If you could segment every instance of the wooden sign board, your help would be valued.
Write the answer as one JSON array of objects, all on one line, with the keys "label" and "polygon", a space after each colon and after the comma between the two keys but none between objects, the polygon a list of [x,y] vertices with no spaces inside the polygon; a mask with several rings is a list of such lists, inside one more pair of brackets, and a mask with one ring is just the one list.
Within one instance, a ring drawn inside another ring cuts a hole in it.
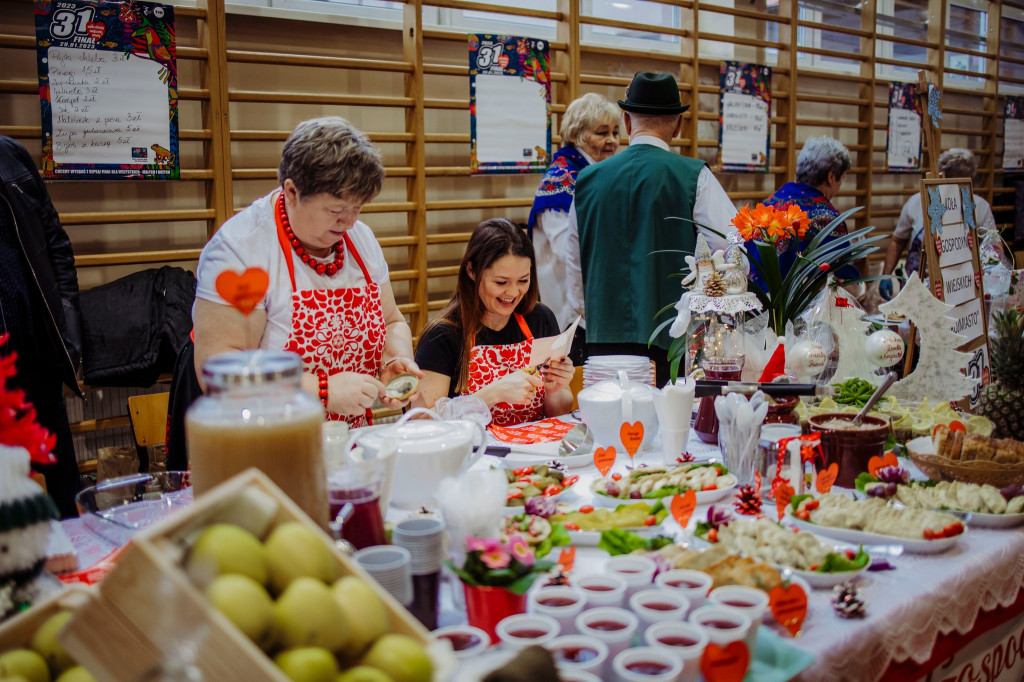
[{"label": "wooden sign board", "polygon": [[950,330],[965,337],[965,342],[957,350],[973,353],[967,374],[977,381],[976,389],[960,403],[966,411],[976,407],[983,387],[989,383],[990,374],[987,321],[984,299],[983,279],[979,256],[979,239],[975,219],[972,181],[968,178],[922,179],[921,188],[924,234],[922,240],[930,290],[938,299],[957,307],[949,314],[954,320]]}]

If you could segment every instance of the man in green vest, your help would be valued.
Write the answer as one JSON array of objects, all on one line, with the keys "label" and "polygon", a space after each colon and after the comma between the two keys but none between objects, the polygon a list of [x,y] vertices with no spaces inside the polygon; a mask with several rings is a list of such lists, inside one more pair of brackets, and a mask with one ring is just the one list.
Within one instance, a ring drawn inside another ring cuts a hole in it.
[{"label": "man in green vest", "polygon": [[[668,249],[693,253],[698,228],[689,219],[726,234],[733,229],[730,222],[737,210],[705,162],[671,152],[670,142],[681,131],[682,115],[690,106],[681,104],[678,86],[671,73],[638,72],[628,87],[625,100],[618,100],[630,142],[628,149],[598,164],[583,169],[578,175],[568,234],[567,265],[568,303],[584,317],[588,355],[626,354],[646,355],[656,362],[658,385],[664,385],[668,376],[667,350],[671,341],[665,329],[648,349],[649,336],[658,323],[654,313],[680,299],[680,280],[668,276],[686,269],[682,254],[654,253]],[[711,231],[702,230],[712,249],[725,249],[729,243]]]}]

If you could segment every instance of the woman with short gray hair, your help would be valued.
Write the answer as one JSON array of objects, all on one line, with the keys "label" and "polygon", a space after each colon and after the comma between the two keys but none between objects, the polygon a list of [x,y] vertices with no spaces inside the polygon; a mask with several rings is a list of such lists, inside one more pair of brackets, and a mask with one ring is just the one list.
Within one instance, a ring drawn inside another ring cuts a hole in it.
[{"label": "woman with short gray hair", "polygon": [[563,146],[553,155],[552,161],[539,185],[528,221],[528,232],[533,240],[541,300],[554,312],[559,324],[563,329],[572,322],[572,310],[568,303],[565,285],[566,255],[569,220],[568,215],[574,194],[576,178],[579,171],[590,164],[599,162],[613,155],[619,147],[620,110],[607,99],[594,93],[588,93],[570,103],[561,118],[560,131]]},{"label": "woman with short gray hair", "polygon": [[[367,137],[341,117],[323,117],[300,123],[285,143],[278,171],[278,187],[225,222],[204,248],[199,259],[197,297],[193,311],[196,372],[208,357],[224,352],[259,348],[292,351],[301,356],[304,369],[303,388],[321,399],[329,419],[346,421],[355,426],[365,424],[371,405],[378,399],[390,407],[405,404],[384,396],[384,382],[403,371],[422,376],[412,357],[411,330],[397,307],[384,255],[370,228],[358,219],[361,208],[381,192],[385,174],[380,154]],[[269,280],[265,293],[245,301],[236,283],[264,277]]]},{"label": "woman with short gray hair", "polygon": [[[907,277],[919,270],[922,256],[923,232],[924,227],[921,194],[915,191],[905,203],[887,248],[882,273],[888,275],[894,273],[897,264],[909,242],[910,246],[907,256],[904,271]],[[973,178],[978,169],[978,160],[970,150],[963,148],[951,148],[942,153],[937,160],[938,170],[947,178]],[[980,234],[997,229],[991,207],[987,201],[975,193],[973,199],[975,206],[975,222]],[[894,288],[892,280],[880,280],[879,285],[879,294],[887,300],[892,298]]]}]

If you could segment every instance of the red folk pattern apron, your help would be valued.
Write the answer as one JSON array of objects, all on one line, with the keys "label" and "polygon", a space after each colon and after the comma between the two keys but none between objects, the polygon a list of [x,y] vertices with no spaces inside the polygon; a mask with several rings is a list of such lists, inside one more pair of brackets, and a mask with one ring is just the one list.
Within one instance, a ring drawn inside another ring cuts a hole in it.
[{"label": "red folk pattern apron", "polygon": [[[509,374],[528,367],[532,349],[533,336],[523,316],[515,312],[515,318],[526,339],[520,343],[501,345],[479,345],[472,348],[469,362],[468,393],[472,393]],[[515,405],[507,403],[497,403],[491,409],[493,424],[501,426],[509,426],[544,418],[544,403],[545,391],[543,386],[537,389],[533,399],[529,404]]]},{"label": "red folk pattern apron", "polygon": [[[380,287],[371,278],[359,254],[347,233],[343,237],[347,252],[355,259],[363,274],[367,286],[331,289],[296,290],[293,252],[277,217],[277,232],[287,265],[292,286],[292,316],[291,331],[285,349],[301,355],[304,369],[315,374],[319,370],[326,372],[328,376],[347,371],[375,376],[379,370],[385,343],[386,329],[380,297]],[[331,412],[326,413],[328,420],[345,421],[354,427],[367,425],[370,414],[368,409],[365,416],[346,416]]]}]

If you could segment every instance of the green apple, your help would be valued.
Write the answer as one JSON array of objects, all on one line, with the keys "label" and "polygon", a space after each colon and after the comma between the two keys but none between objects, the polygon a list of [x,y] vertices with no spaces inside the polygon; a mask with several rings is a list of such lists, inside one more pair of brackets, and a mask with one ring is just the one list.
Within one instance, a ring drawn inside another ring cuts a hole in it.
[{"label": "green apple", "polygon": [[0,682],[31,682],[24,677],[20,675],[16,675],[14,676],[4,676],[0,677]]},{"label": "green apple", "polygon": [[344,613],[347,622],[358,626],[353,628],[349,639],[340,652],[347,656],[358,656],[375,640],[388,631],[388,615],[383,603],[373,589],[361,580],[352,576],[345,576],[336,581],[332,587],[334,597]]},{"label": "green apple", "polygon": [[71,611],[62,611],[47,619],[36,631],[29,646],[44,658],[53,674],[58,675],[65,670],[75,665],[74,661],[56,639],[57,633],[65,626],[72,616]]},{"label": "green apple", "polygon": [[338,674],[337,662],[331,652],[319,647],[302,647],[283,651],[274,658],[276,665],[294,682],[334,682]]},{"label": "green apple", "polygon": [[382,671],[368,666],[356,666],[340,674],[337,678],[335,682],[393,682],[392,678]]},{"label": "green apple", "polygon": [[341,608],[337,603],[330,588],[314,578],[298,577],[288,586],[274,605],[274,620],[277,643],[284,647],[321,647],[331,651],[338,651],[348,642],[350,626]]},{"label": "green apple", "polygon": [[57,678],[56,682],[96,682],[95,677],[90,674],[84,667],[76,666],[67,670]]},{"label": "green apple", "polygon": [[274,606],[272,600],[264,587],[248,576],[236,574],[226,574],[217,577],[206,590],[206,595],[212,605],[226,617],[250,639],[258,645],[266,649],[270,643],[269,638],[274,620]]},{"label": "green apple", "polygon": [[398,634],[386,634],[377,639],[360,661],[360,665],[374,667],[389,675],[394,682],[430,682],[432,675],[432,662],[422,645],[410,637]]},{"label": "green apple", "polygon": [[301,577],[311,577],[329,585],[337,576],[337,562],[323,538],[312,530],[298,522],[283,523],[272,531],[265,544],[268,560],[271,586],[275,593],[280,594],[295,579]]},{"label": "green apple", "polygon": [[218,575],[227,574],[239,574],[247,576],[261,584],[266,584],[268,575],[267,551],[255,535],[235,525],[221,523],[211,525],[204,529],[197,539],[189,555],[186,565],[186,571],[195,583],[205,587]]},{"label": "green apple", "polygon": [[51,676],[45,660],[38,652],[28,649],[14,649],[0,655],[0,678],[21,676],[29,682],[50,682]]}]

